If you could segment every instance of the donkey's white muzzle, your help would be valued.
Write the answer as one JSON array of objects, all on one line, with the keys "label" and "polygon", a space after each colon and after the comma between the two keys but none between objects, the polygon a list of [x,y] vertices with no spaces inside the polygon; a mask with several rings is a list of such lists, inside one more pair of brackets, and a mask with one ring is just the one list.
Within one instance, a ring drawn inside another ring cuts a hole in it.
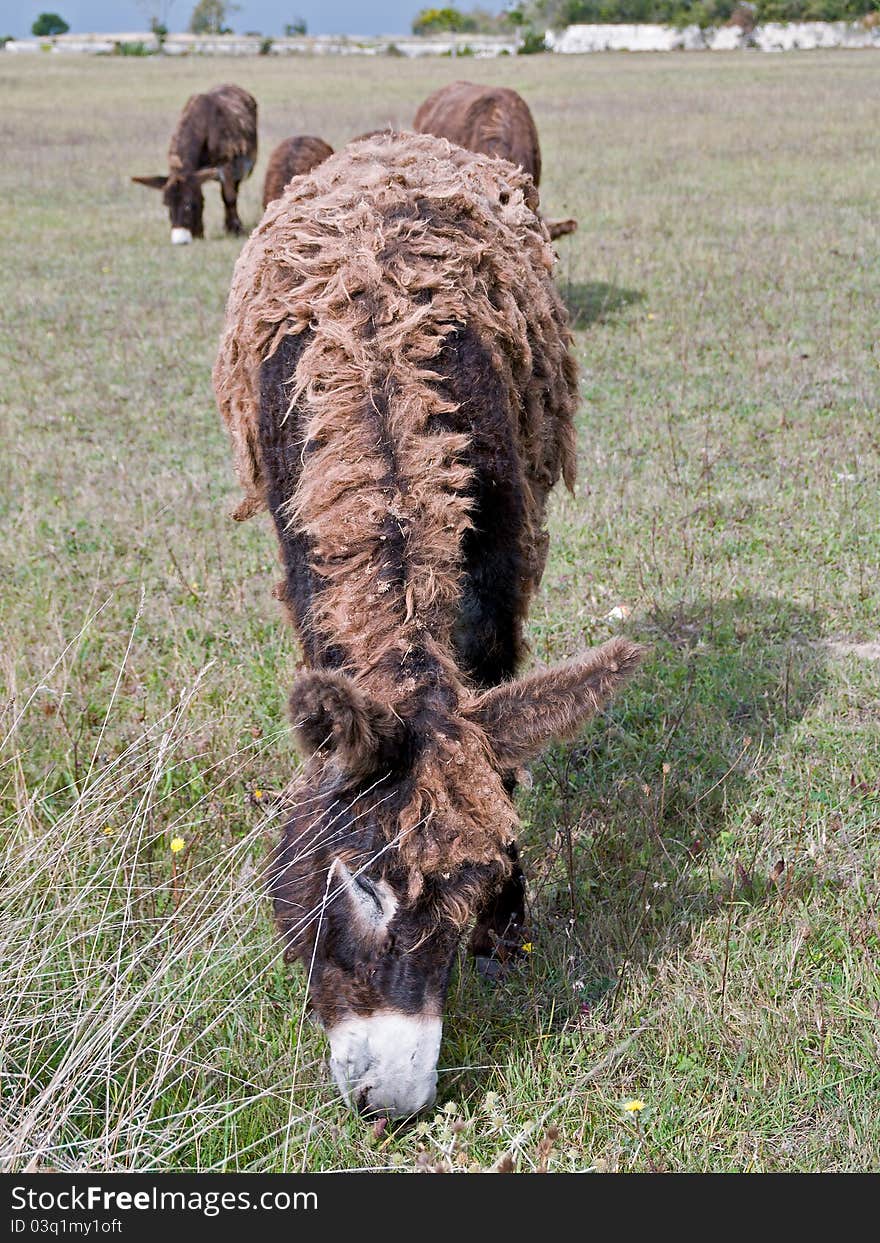
[{"label": "donkey's white muzzle", "polygon": [[193,240],[192,234],[190,230],[185,228],[178,228],[176,227],[171,229],[171,245],[185,245],[190,244]]},{"label": "donkey's white muzzle", "polygon": [[394,1012],[386,1012],[366,1017],[351,1017],[333,1026],[328,1032],[331,1048],[331,1069],[339,1090],[349,1107],[362,1113],[400,1118],[414,1115],[432,1104],[436,1096],[437,1066],[442,1028],[442,1019]]}]

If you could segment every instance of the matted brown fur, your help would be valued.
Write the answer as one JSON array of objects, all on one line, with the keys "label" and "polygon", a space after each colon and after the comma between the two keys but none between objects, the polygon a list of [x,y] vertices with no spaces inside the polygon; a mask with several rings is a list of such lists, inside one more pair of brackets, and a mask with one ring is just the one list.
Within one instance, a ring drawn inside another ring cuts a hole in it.
[{"label": "matted brown fur", "polygon": [[[232,438],[236,470],[247,495],[236,516],[247,517],[267,504],[259,431],[261,366],[286,336],[308,332],[292,381],[292,403],[306,420],[302,474],[287,507],[288,522],[308,537],[310,566],[321,584],[307,622],[311,641],[346,652],[346,672],[404,722],[434,697],[441,705],[433,744],[418,760],[411,799],[387,830],[400,836],[399,855],[416,890],[425,874],[448,871],[464,863],[499,863],[514,833],[517,819],[481,727],[460,710],[474,695],[454,660],[453,641],[460,587],[463,536],[470,525],[468,436],[436,429],[451,407],[432,368],[450,334],[463,325],[476,334],[508,392],[523,488],[521,612],[525,612],[543,570],[547,549],[544,510],[547,493],[562,473],[570,487],[575,475],[573,416],[578,394],[566,313],[551,278],[553,259],[532,180],[520,169],[427,135],[388,135],[347,147],[286,188],[246,244],[236,268],[214,378],[218,402]],[[415,651],[431,666],[430,683],[407,671]],[[379,402],[385,440],[377,439],[376,420],[365,417],[365,404]],[[386,531],[390,515],[402,554],[392,553]]]},{"label": "matted brown fur", "polygon": [[285,187],[292,178],[306,173],[333,154],[333,148],[319,137],[307,135],[298,135],[286,139],[277,146],[271,154],[264,182],[263,207],[281,196]]}]

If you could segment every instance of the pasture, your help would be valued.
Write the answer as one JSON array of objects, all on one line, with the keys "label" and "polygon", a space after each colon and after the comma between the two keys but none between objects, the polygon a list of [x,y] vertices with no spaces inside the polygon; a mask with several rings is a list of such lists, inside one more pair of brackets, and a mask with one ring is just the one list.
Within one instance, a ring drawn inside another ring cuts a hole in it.
[{"label": "pasture", "polygon": [[[877,58],[870,51],[792,55],[539,57],[467,62],[335,59],[158,60],[0,56],[3,114],[0,406],[2,413],[2,863],[0,867],[0,1164],[4,1169],[181,1170],[491,1169],[729,1171],[866,1170],[880,1167],[880,996],[877,912],[880,811],[880,295]],[[164,170],[168,138],[187,94],[227,80],[241,84],[260,101],[260,161],[239,202],[246,228],[255,225],[269,151],[289,133],[316,133],[332,144],[389,122],[405,128],[428,91],[459,75],[516,87],[532,106],[543,144],[545,212],[578,217],[580,232],[559,242],[558,278],[572,315],[582,376],[577,492],[552,501],[550,562],[529,626],[534,661],[562,660],[622,629],[653,647],[644,670],[576,745],[551,752],[519,795],[532,924],[524,966],[490,990],[462,952],[447,1006],[437,1109],[414,1127],[370,1127],[344,1112],[325,1067],[326,1043],[304,1012],[304,979],[282,963],[259,873],[279,825],[275,797],[296,764],[284,707],[299,654],[271,590],[279,574],[268,518],[237,526],[227,516],[239,498],[209,379],[238,241],[224,237],[218,190],[207,187],[206,241],[172,249],[161,199],[128,179]]]}]

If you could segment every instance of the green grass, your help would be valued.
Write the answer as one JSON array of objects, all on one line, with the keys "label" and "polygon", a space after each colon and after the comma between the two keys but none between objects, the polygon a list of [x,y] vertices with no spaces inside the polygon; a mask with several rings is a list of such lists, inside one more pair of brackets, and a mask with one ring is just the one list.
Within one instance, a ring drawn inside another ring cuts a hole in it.
[{"label": "green grass", "polygon": [[269,800],[296,764],[283,710],[298,654],[270,592],[279,570],[267,522],[230,523],[237,491],[209,380],[237,242],[222,237],[219,195],[208,193],[207,242],[172,250],[159,199],[128,179],[162,170],[168,135],[186,94],[231,77],[260,99],[262,159],[243,196],[242,219],[255,224],[266,158],[287,133],[318,133],[332,143],[388,122],[406,126],[427,91],[460,73],[455,63],[350,60],[129,61],[1,57],[5,263],[0,267],[3,749],[0,959],[0,1159],[6,1169],[548,1168],[552,1170],[864,1170],[880,1168],[877,878],[880,663],[870,657],[880,614],[880,264],[876,243],[876,56],[842,52],[780,57],[668,55],[469,61],[468,76],[516,85],[532,103],[543,139],[547,214],[578,216],[581,231],[560,243],[559,280],[572,312],[583,379],[578,492],[554,498],[550,564],[529,628],[536,659],[562,659],[613,633],[612,608],[627,607],[626,629],[654,647],[644,672],[578,745],[549,754],[520,798],[531,901],[531,955],[507,984],[488,992],[463,956],[448,1001],[437,1116],[378,1136],[342,1112],[328,1078],[324,1038],[303,1015],[303,977],[283,964],[259,882],[263,859],[279,828]]}]

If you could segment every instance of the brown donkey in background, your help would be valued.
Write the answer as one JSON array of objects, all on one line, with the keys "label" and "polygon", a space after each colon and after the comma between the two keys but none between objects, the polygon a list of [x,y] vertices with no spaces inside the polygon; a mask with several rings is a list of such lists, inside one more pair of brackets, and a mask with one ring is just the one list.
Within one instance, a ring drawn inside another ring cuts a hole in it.
[{"label": "brown donkey in background", "polygon": [[271,154],[264,181],[263,200],[263,207],[281,196],[287,183],[295,176],[304,174],[333,154],[333,148],[318,137],[307,135],[298,135],[287,138],[278,144]]},{"label": "brown donkey in background", "polygon": [[[459,80],[436,90],[419,107],[414,120],[414,131],[445,138],[472,151],[508,160],[527,172],[538,188],[541,179],[542,161],[537,129],[530,110],[523,97],[511,88],[490,86]],[[545,220],[552,241],[577,230],[577,221],[569,218],[561,220]]]},{"label": "brown donkey in background", "polygon": [[524,890],[516,854],[517,816],[511,797],[517,771],[552,740],[573,737],[637,664],[641,649],[618,638],[564,666],[515,679],[523,648],[522,624],[546,563],[545,500],[560,475],[573,486],[576,376],[566,315],[550,276],[553,257],[531,179],[518,168],[423,135],[389,135],[357,143],[295,180],[269,209],[238,260],[213,379],[246,496],[235,515],[241,519],[269,506],[285,566],[284,597],[308,666],[294,682],[289,707],[306,763],[289,788],[292,811],[271,871],[276,916],[289,951],[308,971],[311,1000],[330,1037],[332,1070],[346,1102],[362,1111],[405,1116],[429,1105],[435,1096],[442,1012],[456,946],[465,927],[476,924],[471,946],[482,958],[503,949],[522,923]]},{"label": "brown donkey in background", "polygon": [[244,231],[236,209],[239,184],[251,174],[257,157],[257,103],[248,92],[231,83],[190,97],[183,109],[169,146],[169,174],[131,178],[137,183],[163,192],[163,201],[169,212],[172,245],[187,244],[204,235],[203,221],[204,199],[202,186],[209,180],[219,180],[224,207],[226,232],[238,235]]}]

